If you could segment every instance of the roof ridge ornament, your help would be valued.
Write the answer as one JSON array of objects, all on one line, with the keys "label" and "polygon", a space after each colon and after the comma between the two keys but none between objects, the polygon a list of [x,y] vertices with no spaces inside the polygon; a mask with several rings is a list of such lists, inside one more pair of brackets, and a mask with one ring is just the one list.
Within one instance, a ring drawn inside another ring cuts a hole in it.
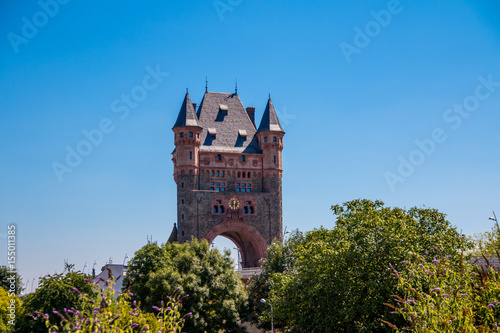
[{"label": "roof ridge ornament", "polygon": [[206,75],[206,77],[205,92],[208,92],[208,80]]},{"label": "roof ridge ornament", "polygon": [[237,77],[235,80],[235,94],[237,95],[238,94],[237,91],[238,90],[237,83]]}]

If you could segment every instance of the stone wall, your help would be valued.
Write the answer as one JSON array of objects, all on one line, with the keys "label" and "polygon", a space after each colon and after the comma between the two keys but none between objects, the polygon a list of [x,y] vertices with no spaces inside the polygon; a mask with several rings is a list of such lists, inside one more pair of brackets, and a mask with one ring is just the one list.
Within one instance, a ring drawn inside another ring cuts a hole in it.
[{"label": "stone wall", "polygon": [[[241,221],[247,223],[258,231],[269,246],[274,238],[281,239],[282,235],[282,207],[281,178],[277,176],[259,178],[260,172],[251,172],[251,178],[237,178],[232,172],[226,172],[224,178],[213,178],[203,172],[204,176],[190,175],[178,175],[178,192],[177,196],[178,208],[178,242],[188,241],[192,236],[203,238],[217,225],[225,221]],[[251,183],[251,192],[236,192],[236,184]],[[225,183],[225,192],[210,191],[210,183]],[[230,210],[228,203],[229,198],[238,198],[240,204],[238,209]],[[214,206],[222,206],[224,211],[214,213]],[[198,179],[201,185],[198,190]],[[249,208],[245,214],[245,207]],[[253,213],[249,212],[252,206]]]}]

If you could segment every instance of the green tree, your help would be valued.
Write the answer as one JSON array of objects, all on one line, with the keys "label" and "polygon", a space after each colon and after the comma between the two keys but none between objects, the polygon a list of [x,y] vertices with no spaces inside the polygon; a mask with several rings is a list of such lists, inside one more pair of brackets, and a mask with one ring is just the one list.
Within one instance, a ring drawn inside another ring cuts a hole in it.
[{"label": "green tree", "polygon": [[149,244],[140,249],[130,261],[127,275],[131,288],[144,311],[152,311],[152,308],[171,295],[180,287],[179,293],[190,295],[183,302],[183,310],[192,314],[186,321],[184,328],[187,332],[217,332],[221,330],[228,332],[237,330],[240,316],[246,301],[246,294],[240,279],[233,269],[233,264],[228,251],[222,255],[217,249],[211,249],[206,240],[199,241],[193,237],[190,243],[168,243],[159,247],[156,243]]},{"label": "green tree", "polygon": [[[253,322],[257,327],[270,330],[271,326],[270,313],[267,311],[269,306],[261,303],[259,299],[267,299],[272,288],[273,288],[271,276],[276,273],[280,273],[293,272],[296,263],[298,247],[305,241],[305,236],[302,232],[295,230],[282,242],[275,240],[268,248],[266,257],[263,261],[262,271],[259,275],[252,278],[248,288],[249,298],[249,309],[248,320]],[[275,328],[283,328],[287,325],[285,318],[274,318],[274,324]],[[264,312],[265,316],[259,316]]]},{"label": "green tree", "polygon": [[22,286],[22,280],[21,276],[16,272],[18,271],[11,272],[7,266],[3,265],[1,266],[0,267],[0,287],[8,291],[12,290],[11,289],[12,282],[14,282],[15,290],[15,294],[19,296],[23,289]]},{"label": "green tree", "polygon": [[472,253],[477,256],[486,255],[496,255],[498,250],[500,253],[500,230],[496,222],[491,231],[487,231],[483,233],[479,233],[474,235],[475,247]]},{"label": "green tree", "polygon": [[292,332],[329,332],[383,332],[389,329],[381,320],[392,320],[383,305],[388,300],[398,282],[397,278],[388,274],[390,262],[398,269],[401,261],[405,260],[412,252],[420,254],[428,253],[436,255],[441,252],[447,255],[457,262],[461,251],[470,249],[472,245],[470,240],[459,234],[455,228],[445,219],[445,215],[434,209],[422,208],[407,209],[385,207],[382,201],[356,200],[331,207],[337,218],[335,227],[330,230],[323,228],[306,233],[305,239],[295,251],[293,269],[271,275],[271,282],[270,300],[274,307],[275,319],[286,321]]},{"label": "green tree", "polygon": [[[73,287],[84,293],[91,294],[94,292],[92,284],[86,279],[90,277],[80,272],[70,272],[71,264],[65,273],[44,276],[40,278],[39,286],[35,292],[26,296],[24,300],[25,315],[21,319],[20,324],[22,332],[48,332],[44,322],[36,319],[35,312],[48,313],[55,311],[63,312],[66,309],[82,307],[82,301],[74,291]],[[51,317],[51,324],[59,324],[59,317]]]}]

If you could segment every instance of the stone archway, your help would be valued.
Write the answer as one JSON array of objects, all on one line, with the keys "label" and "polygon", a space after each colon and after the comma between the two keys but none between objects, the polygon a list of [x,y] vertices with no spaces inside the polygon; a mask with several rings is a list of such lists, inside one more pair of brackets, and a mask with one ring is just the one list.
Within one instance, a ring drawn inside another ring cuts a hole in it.
[{"label": "stone archway", "polygon": [[257,230],[244,222],[238,221],[226,221],[214,227],[205,237],[208,241],[210,243],[219,235],[227,238],[234,242],[238,248],[241,254],[242,268],[256,267],[260,267],[261,263],[260,260],[266,256],[267,246],[265,240]]}]

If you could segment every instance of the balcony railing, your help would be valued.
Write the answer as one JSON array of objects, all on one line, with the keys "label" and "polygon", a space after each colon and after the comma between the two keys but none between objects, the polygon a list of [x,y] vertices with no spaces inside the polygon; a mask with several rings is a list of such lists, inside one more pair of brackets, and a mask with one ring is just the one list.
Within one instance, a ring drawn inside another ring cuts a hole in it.
[{"label": "balcony railing", "polygon": [[239,270],[236,270],[236,271],[241,277],[242,278],[250,278],[255,275],[260,275],[262,270],[262,268],[260,267],[251,267],[249,268],[243,268]]}]

